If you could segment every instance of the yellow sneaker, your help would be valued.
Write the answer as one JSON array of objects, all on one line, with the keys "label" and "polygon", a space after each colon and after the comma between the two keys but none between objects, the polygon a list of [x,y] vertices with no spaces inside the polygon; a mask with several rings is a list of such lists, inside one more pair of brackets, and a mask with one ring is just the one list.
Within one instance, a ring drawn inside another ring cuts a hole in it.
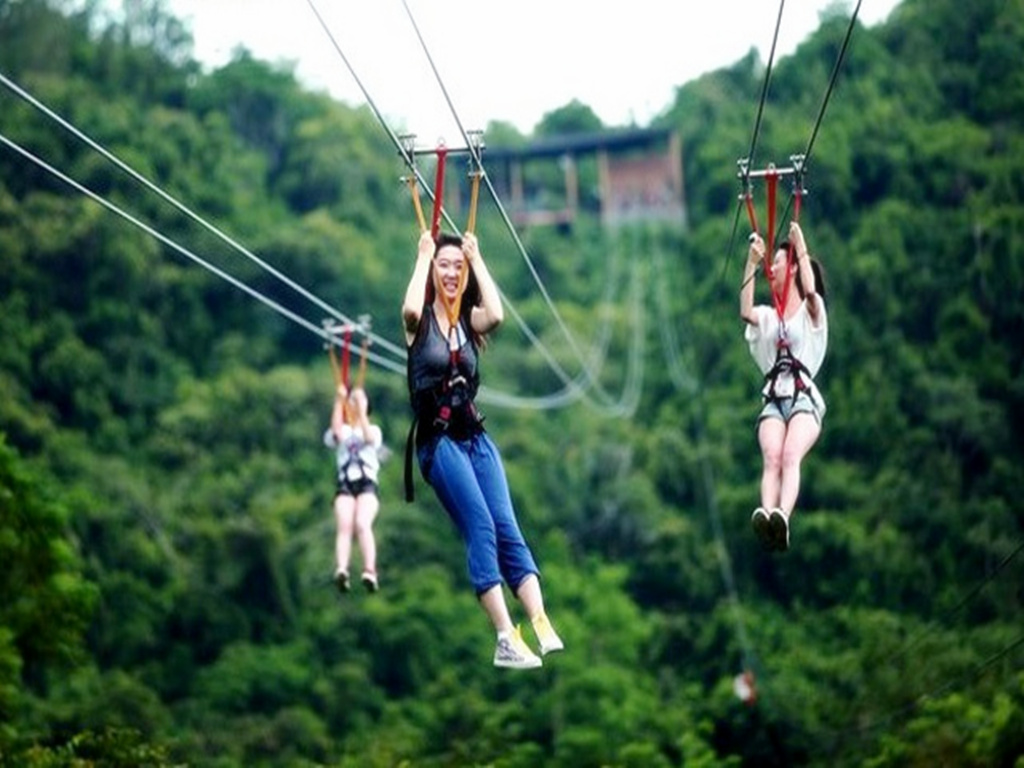
[{"label": "yellow sneaker", "polygon": [[557,651],[564,650],[564,643],[555,631],[546,615],[542,612],[539,616],[535,617],[532,621],[534,632],[539,642],[542,655]]},{"label": "yellow sneaker", "polygon": [[534,654],[522,638],[520,626],[516,626],[506,637],[499,637],[496,647],[493,662],[496,667],[523,669],[536,668],[542,666],[542,659]]}]

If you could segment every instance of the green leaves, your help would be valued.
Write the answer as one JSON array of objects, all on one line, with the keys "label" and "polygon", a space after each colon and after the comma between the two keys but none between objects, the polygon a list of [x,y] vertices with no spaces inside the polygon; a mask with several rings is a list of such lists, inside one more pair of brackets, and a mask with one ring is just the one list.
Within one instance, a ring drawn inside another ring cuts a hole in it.
[{"label": "green leaves", "polygon": [[[368,387],[393,458],[383,466],[377,535],[382,592],[333,591],[333,456],[322,445],[333,387],[320,340],[10,153],[0,153],[0,422],[0,449],[0,753],[31,766],[90,760],[127,764],[358,765],[632,766],[1006,764],[1020,754],[1019,595],[1019,433],[1024,417],[1020,335],[1024,289],[1024,142],[1019,137],[1021,8],[1015,3],[906,0],[888,24],[857,31],[815,148],[802,221],[813,251],[827,266],[831,350],[818,381],[830,406],[822,436],[805,463],[790,553],[766,556],[748,530],[762,464],[752,428],[760,379],[743,344],[735,297],[744,219],[732,254],[725,254],[736,212],[735,160],[747,152],[763,66],[755,53],[680,88],[657,124],[681,132],[689,227],[606,232],[593,212],[600,198],[597,161],[579,160],[581,214],[570,231],[531,226],[521,232],[537,274],[611,397],[626,389],[635,308],[645,321],[643,394],[631,418],[610,420],[587,404],[543,412],[483,406],[504,458],[519,519],[541,567],[548,612],[568,646],[533,674],[509,675],[490,666],[494,635],[465,578],[465,553],[454,526],[423,483],[415,506],[401,503],[401,456],[409,412],[403,377],[372,368]],[[93,5],[67,19],[40,0],[0,4],[0,64],[74,123],[267,262],[348,315],[373,314],[375,331],[400,341],[398,306],[411,266],[416,230],[397,155],[369,112],[301,91],[292,72],[246,54],[206,76],[189,59],[187,35],[157,2],[131,3],[124,23],[103,30]],[[0,129],[194,252],[316,324],[323,312],[17,99],[1,95]],[[546,354],[510,321],[483,358],[484,383],[498,392],[543,397],[564,387],[545,354],[577,376],[579,361],[489,200],[482,199],[479,226],[489,265]],[[836,14],[791,57],[777,63],[758,148],[759,160],[780,162],[804,146],[846,22]],[[574,101],[545,115],[537,137],[603,129],[592,110]],[[535,199],[560,200],[563,174],[554,166],[530,168],[523,181]],[[735,698],[732,679],[752,664],[761,698],[753,708]],[[489,146],[523,146],[531,138],[495,123]],[[640,268],[642,301],[630,305],[632,268]]]}]

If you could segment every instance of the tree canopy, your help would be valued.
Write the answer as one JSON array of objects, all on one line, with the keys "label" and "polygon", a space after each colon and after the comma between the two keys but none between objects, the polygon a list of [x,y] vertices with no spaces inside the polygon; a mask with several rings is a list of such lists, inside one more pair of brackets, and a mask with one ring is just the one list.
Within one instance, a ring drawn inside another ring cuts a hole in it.
[{"label": "tree canopy", "polygon": [[[188,30],[157,0],[128,1],[116,19],[97,3],[0,0],[0,73],[197,215],[190,217],[6,87],[0,89],[0,134],[162,235],[164,240],[88,198],[5,143],[0,151],[0,765],[390,766],[1015,766],[1024,754],[1024,638],[1021,634],[1024,516],[1019,498],[1024,426],[1024,211],[1020,2],[905,0],[882,25],[856,28],[809,163],[802,226],[826,268],[831,346],[819,383],[830,405],[821,440],[807,460],[790,553],[764,554],[748,528],[762,461],[752,429],[761,381],[743,342],[736,297],[743,254],[727,252],[737,217],[736,159],[747,153],[766,66],[755,53],[679,87],[652,126],[680,134],[689,222],[606,227],[585,209],[571,227],[524,228],[527,268],[495,202],[482,199],[477,232],[492,270],[516,312],[482,355],[488,429],[502,450],[519,519],[540,563],[549,611],[568,648],[536,673],[511,675],[489,665],[493,639],[465,577],[464,552],[449,519],[422,483],[415,503],[403,503],[401,453],[410,415],[403,375],[371,365],[366,387],[394,458],[383,465],[378,533],[382,592],[339,597],[331,588],[333,460],[319,439],[330,412],[333,380],[320,337],[218,275],[220,270],[316,327],[324,313],[203,223],[209,224],[300,286],[401,345],[400,304],[418,236],[397,153],[371,111],[304,90],[291,71],[239,51],[227,65],[208,73],[193,59]],[[849,21],[840,8],[772,72],[756,163],[781,162],[806,146]],[[529,137],[500,122],[488,127],[490,146],[613,130],[578,100],[551,110]],[[503,405],[500,395],[540,398],[563,388],[551,360],[576,377],[584,356],[608,398],[545,410]],[[742,670],[754,672],[759,698],[746,705],[732,689]],[[598,196],[596,166],[581,173],[584,198]],[[636,399],[625,417],[601,405]]]}]

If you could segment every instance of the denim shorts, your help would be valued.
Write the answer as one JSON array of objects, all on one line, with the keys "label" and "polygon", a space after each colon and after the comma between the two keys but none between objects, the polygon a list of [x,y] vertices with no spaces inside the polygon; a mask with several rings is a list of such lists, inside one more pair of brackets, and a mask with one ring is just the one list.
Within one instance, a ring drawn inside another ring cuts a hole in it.
[{"label": "denim shorts", "polygon": [[378,494],[378,487],[376,483],[368,478],[363,477],[355,480],[351,480],[347,478],[339,479],[336,489],[336,495],[343,495],[356,497],[366,493]]},{"label": "denim shorts", "polygon": [[795,399],[787,397],[766,401],[756,420],[755,427],[759,425],[765,418],[776,418],[787,424],[796,413],[811,413],[820,425],[822,421],[822,411],[807,392],[800,392]]}]

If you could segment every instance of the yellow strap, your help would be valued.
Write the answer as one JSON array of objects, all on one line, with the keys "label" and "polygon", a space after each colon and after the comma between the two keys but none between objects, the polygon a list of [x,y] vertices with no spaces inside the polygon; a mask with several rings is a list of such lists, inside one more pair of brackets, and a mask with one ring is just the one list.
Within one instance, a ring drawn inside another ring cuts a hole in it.
[{"label": "yellow strap", "polygon": [[454,325],[457,323],[461,309],[461,302],[468,282],[469,270],[469,266],[468,262],[464,261],[459,278],[459,282],[457,294],[452,306],[450,318],[450,324]]},{"label": "yellow strap", "polygon": [[[334,396],[338,397],[338,390],[343,384],[340,368],[336,355],[333,342],[328,341],[327,346],[328,354],[335,385]],[[347,400],[342,403],[343,421],[348,424],[352,424],[352,419]]]},{"label": "yellow strap", "polygon": [[333,344],[331,341],[327,341],[327,348],[336,391],[341,382],[341,375]]},{"label": "yellow strap", "polygon": [[407,180],[412,198],[420,232],[424,232],[427,228],[423,211],[421,205],[417,180],[415,176],[410,176]]},{"label": "yellow strap", "polygon": [[479,170],[470,172],[471,182],[471,194],[468,221],[466,231],[469,233],[475,233],[477,208],[478,204],[480,180],[483,171]]}]

